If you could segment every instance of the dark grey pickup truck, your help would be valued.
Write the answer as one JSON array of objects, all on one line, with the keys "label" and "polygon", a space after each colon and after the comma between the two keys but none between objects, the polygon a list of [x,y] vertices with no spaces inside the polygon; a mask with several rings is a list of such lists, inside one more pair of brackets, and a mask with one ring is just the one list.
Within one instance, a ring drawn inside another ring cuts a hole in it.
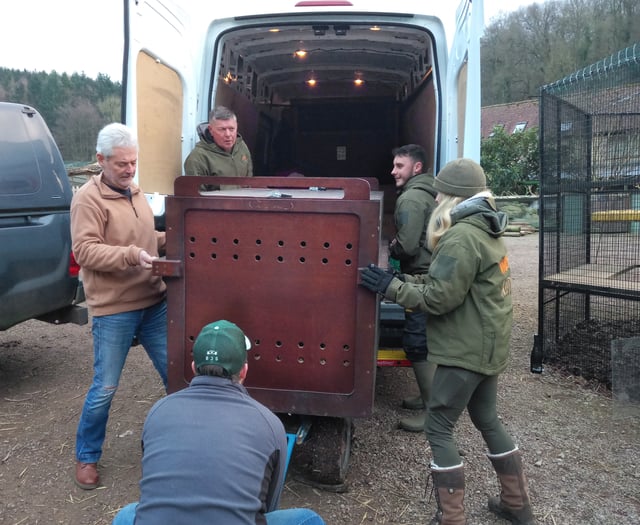
[{"label": "dark grey pickup truck", "polygon": [[20,104],[0,102],[0,331],[24,321],[34,319],[55,323],[87,324],[88,316],[86,308],[80,304],[85,300],[79,274],[79,268],[72,255],[70,231],[70,205],[73,193],[60,152],[43,118],[34,108]]}]

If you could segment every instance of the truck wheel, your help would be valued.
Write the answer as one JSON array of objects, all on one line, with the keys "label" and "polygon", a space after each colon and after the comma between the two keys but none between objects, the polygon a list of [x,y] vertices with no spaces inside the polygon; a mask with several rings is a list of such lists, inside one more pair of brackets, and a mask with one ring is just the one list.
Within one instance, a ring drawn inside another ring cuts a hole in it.
[{"label": "truck wheel", "polygon": [[353,422],[351,418],[324,417],[315,417],[311,426],[307,439],[301,444],[294,447],[292,455],[292,467],[304,481],[324,489],[339,492],[345,488],[345,482],[349,464],[353,435]]}]

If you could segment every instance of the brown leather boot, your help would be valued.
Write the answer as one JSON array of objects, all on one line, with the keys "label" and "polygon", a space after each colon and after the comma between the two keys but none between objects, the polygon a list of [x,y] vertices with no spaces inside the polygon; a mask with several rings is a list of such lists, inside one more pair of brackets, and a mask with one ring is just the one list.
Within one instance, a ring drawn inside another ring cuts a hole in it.
[{"label": "brown leather boot", "polygon": [[494,455],[487,454],[497,474],[501,489],[499,497],[489,497],[488,506],[491,511],[515,525],[536,525],[536,521],[533,515],[528,492],[528,484],[523,471],[522,461],[520,452],[517,448],[506,453]]},{"label": "brown leather boot", "polygon": [[464,511],[464,489],[465,483],[464,472],[464,468],[462,464],[453,467],[443,468],[438,467],[431,463],[431,474],[434,486],[434,492],[436,499],[438,510],[429,525],[466,525],[467,522]]},{"label": "brown leather boot", "polygon": [[75,471],[75,482],[77,486],[85,490],[91,490],[96,488],[99,483],[99,476],[97,470],[97,463],[84,463],[77,460]]}]

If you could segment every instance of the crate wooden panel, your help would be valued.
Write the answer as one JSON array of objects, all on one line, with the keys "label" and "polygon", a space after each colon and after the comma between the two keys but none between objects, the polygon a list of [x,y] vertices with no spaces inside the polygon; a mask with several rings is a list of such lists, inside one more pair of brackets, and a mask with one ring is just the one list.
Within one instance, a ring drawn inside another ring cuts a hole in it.
[{"label": "crate wooden panel", "polygon": [[[167,277],[169,304],[169,387],[172,392],[186,385],[191,377],[191,347],[200,329],[209,322],[223,318],[237,323],[251,339],[253,347],[249,354],[249,374],[245,384],[252,395],[276,412],[316,415],[347,416],[366,416],[372,412],[375,379],[378,302],[376,296],[358,285],[358,267],[378,261],[382,202],[379,193],[370,191],[369,182],[358,179],[301,179],[255,178],[242,180],[237,188],[201,194],[199,187],[206,177],[181,177],[177,183],[175,195],[167,198],[167,261],[175,261],[160,271]],[[217,178],[215,183],[227,183],[231,181]]]}]

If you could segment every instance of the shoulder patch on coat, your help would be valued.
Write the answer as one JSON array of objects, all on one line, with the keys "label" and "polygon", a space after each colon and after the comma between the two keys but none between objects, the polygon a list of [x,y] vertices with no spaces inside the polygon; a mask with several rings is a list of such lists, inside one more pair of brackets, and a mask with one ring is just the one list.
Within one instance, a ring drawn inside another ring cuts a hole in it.
[{"label": "shoulder patch on coat", "polygon": [[453,257],[444,254],[439,256],[430,264],[429,273],[433,278],[450,281],[457,263],[457,259]]}]

